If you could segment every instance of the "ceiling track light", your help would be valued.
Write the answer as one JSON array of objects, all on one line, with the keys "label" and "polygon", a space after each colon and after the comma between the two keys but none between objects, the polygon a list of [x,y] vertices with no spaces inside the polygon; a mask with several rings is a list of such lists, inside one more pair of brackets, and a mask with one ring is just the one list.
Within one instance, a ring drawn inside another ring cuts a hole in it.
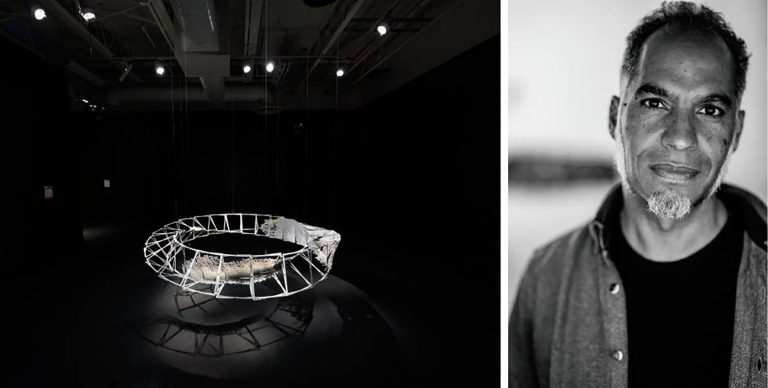
[{"label": "ceiling track light", "polygon": [[165,69],[164,65],[160,62],[159,61],[155,63],[155,71],[156,75],[161,76],[163,76],[165,73]]},{"label": "ceiling track light", "polygon": [[336,72],[336,77],[339,78],[343,77],[345,73],[345,72],[342,68],[338,68]]},{"label": "ceiling track light", "polygon": [[32,7],[32,12],[33,16],[36,20],[40,21],[46,18],[47,16],[45,10],[41,7],[36,5]]},{"label": "ceiling track light", "polygon": [[272,61],[268,61],[265,66],[265,68],[266,72],[271,73],[274,71],[275,67],[275,63]]},{"label": "ceiling track light", "polygon": [[253,67],[250,61],[248,61],[244,63],[242,67],[243,74],[248,74],[252,71]]},{"label": "ceiling track light", "polygon": [[81,8],[80,13],[81,17],[87,22],[89,22],[93,20],[95,20],[96,16],[95,12],[91,9],[87,8]]},{"label": "ceiling track light", "polygon": [[390,28],[388,24],[381,22],[383,23],[379,23],[379,24],[376,28],[377,33],[381,36],[383,36],[389,32]]}]

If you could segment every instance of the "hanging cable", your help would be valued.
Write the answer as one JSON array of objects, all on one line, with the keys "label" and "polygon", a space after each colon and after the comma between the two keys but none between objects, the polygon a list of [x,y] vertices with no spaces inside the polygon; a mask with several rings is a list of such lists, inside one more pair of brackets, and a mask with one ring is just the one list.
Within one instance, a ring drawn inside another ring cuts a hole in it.
[{"label": "hanging cable", "polygon": [[[267,156],[268,148],[268,134],[267,111],[268,107],[267,78],[267,73],[262,65],[262,72],[264,80],[264,134],[264,148],[263,157],[264,163],[261,163],[264,167],[269,160]],[[264,38],[263,42],[264,50],[264,58],[268,60],[268,7],[267,8],[268,1],[264,0]],[[271,198],[272,200],[271,190],[267,190],[268,194],[268,202],[271,208],[272,203]],[[266,178],[267,174],[266,166],[264,169],[264,178]],[[262,252],[266,253],[266,246]]]},{"label": "hanging cable", "polygon": [[[231,196],[231,212],[235,214],[236,203],[235,180],[235,164],[234,160],[235,156],[234,147],[235,142],[234,119],[234,102],[231,98],[229,103],[230,109],[230,174]],[[231,52],[231,35],[229,35],[228,42],[228,52]],[[228,16],[231,17],[231,11]],[[231,25],[231,19],[230,22]]]},{"label": "hanging cable", "polygon": [[[267,91],[268,83],[266,71],[263,71],[264,85],[264,154],[265,162],[270,159],[267,159],[268,145],[268,121],[267,123],[268,95]],[[268,59],[268,24],[268,1],[266,0],[264,2],[264,58]],[[269,190],[268,200],[271,206],[272,191]],[[266,178],[266,170],[264,175]]]},{"label": "hanging cable", "polygon": [[[332,159],[333,165],[332,167],[335,171],[337,162],[337,137],[338,126],[339,94],[339,83],[340,77],[335,77],[335,110],[334,127],[332,139],[332,149],[333,157]],[[333,214],[332,219],[335,225],[336,219],[336,184],[334,179],[332,186],[332,192],[333,196],[332,203],[332,210]],[[336,42],[336,68],[339,69],[339,42],[343,35],[343,30]]]},{"label": "hanging cable", "polygon": [[172,133],[172,157],[173,179],[173,184],[174,216],[177,220],[179,218],[178,207],[178,192],[177,188],[178,176],[176,144],[175,139],[176,141],[175,113],[173,75],[173,67],[169,65],[169,72],[171,87],[171,119],[172,127],[171,125]]},{"label": "hanging cable", "polygon": [[309,138],[309,109],[310,105],[309,98],[309,57],[305,58],[305,70],[307,74],[306,79],[306,103],[305,116],[304,139],[304,151],[305,155],[304,172],[304,211],[304,218],[305,222],[309,222],[308,215],[308,199],[309,187],[308,182],[309,148],[308,142]]},{"label": "hanging cable", "polygon": [[281,198],[280,193],[279,166],[280,168],[280,145],[281,137],[280,114],[280,90],[279,85],[276,89],[276,128],[277,132],[276,141],[276,185],[278,196],[278,198]]},{"label": "hanging cable", "polygon": [[[184,117],[184,124],[182,127],[182,133],[188,133],[188,121],[189,123],[188,114],[189,110],[188,105],[188,82],[187,77],[185,72],[184,77],[184,102],[183,106],[184,112],[183,119]],[[182,179],[183,201],[183,210],[185,214],[188,214],[187,197],[187,183],[185,169],[186,164],[182,164]],[[187,67],[187,50],[184,50],[184,63]],[[186,135],[185,135],[182,141],[182,146],[185,143]],[[182,154],[184,153],[185,149],[183,149]]]},{"label": "hanging cable", "polygon": [[[177,106],[180,110],[179,115],[180,125],[176,126],[179,133],[180,147],[179,161],[180,169],[181,202],[181,215],[186,217],[187,213],[186,177],[185,173],[186,169],[185,151],[186,135],[184,129],[183,103],[181,100]],[[173,83],[174,74],[172,64],[170,65],[171,73],[170,71],[172,82],[172,95],[175,101],[175,87]]]},{"label": "hanging cable", "polygon": [[234,102],[230,101],[230,154],[230,168],[231,190],[231,208],[232,213],[235,213],[235,207],[236,209],[235,200],[236,200],[235,193],[235,170],[234,155],[235,133],[233,124],[234,120],[234,113],[233,106]]}]

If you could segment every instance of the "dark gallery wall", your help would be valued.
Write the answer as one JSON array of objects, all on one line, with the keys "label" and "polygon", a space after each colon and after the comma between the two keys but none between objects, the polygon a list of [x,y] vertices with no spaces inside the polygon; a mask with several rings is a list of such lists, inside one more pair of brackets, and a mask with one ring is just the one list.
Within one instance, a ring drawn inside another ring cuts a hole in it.
[{"label": "dark gallery wall", "polygon": [[[73,274],[94,268],[112,270],[143,265],[142,242],[151,231],[181,216],[233,211],[277,214],[338,231],[342,237],[332,273],[357,286],[402,325],[410,342],[407,372],[411,380],[422,385],[437,381],[474,382],[480,374],[489,386],[498,385],[499,367],[500,124],[499,39],[498,35],[370,104],[353,111],[287,111],[274,116],[226,109],[204,112],[179,109],[150,112],[69,112],[70,96],[65,74],[9,41],[0,40],[0,52],[15,60],[2,62],[3,146],[6,189],[12,193],[11,214],[24,227],[15,235],[14,256],[25,257],[28,244],[41,247],[34,259],[52,262],[43,273]],[[84,230],[109,230],[135,245],[135,262],[83,263],[75,260],[82,250]],[[99,289],[58,280],[31,293],[42,298],[57,286],[88,294]],[[44,185],[54,185],[54,200],[43,200]],[[27,284],[20,264],[13,284]],[[33,237],[27,232],[38,225],[47,231]],[[29,304],[18,302],[22,312],[35,310]],[[67,254],[50,247],[60,244],[67,246]],[[80,305],[73,301],[60,304],[59,309]],[[110,179],[111,188],[103,188],[103,179]],[[60,331],[74,324],[62,321]],[[56,365],[57,374],[69,374]],[[66,266],[60,260],[71,257]],[[109,280],[93,279],[95,284]]]},{"label": "dark gallery wall", "polygon": [[[64,268],[73,267],[80,255],[83,244],[79,184],[80,147],[77,132],[68,109],[69,93],[64,73],[13,42],[0,37],[0,49],[3,59],[0,63],[0,114],[1,120],[0,161],[2,168],[3,249],[1,255],[4,266],[4,285],[12,291],[3,310],[3,325],[8,331],[8,348],[14,353],[6,358],[5,371],[12,372],[3,379],[11,386],[56,386],[60,381],[62,361],[61,338],[73,327],[74,321],[68,318],[72,299],[83,291],[75,278],[67,276]],[[45,200],[44,186],[53,186],[53,199]]]},{"label": "dark gallery wall", "polygon": [[[333,132],[341,132],[335,113],[318,112],[306,113],[289,112],[267,116],[241,111],[180,111],[116,113],[95,117],[83,112],[80,120],[90,122],[85,158],[90,160],[82,172],[91,183],[83,189],[91,208],[85,223],[127,224],[152,230],[178,217],[221,212],[248,212],[271,213],[301,219],[314,214],[327,222],[333,209],[328,205],[338,177],[331,173],[335,160],[332,151]],[[110,210],[110,215],[92,209],[96,205]],[[111,187],[105,191],[102,185],[103,179],[110,179]]]},{"label": "dark gallery wall", "polygon": [[[76,238],[80,234],[79,215],[77,211],[78,189],[77,161],[79,147],[71,142],[73,131],[68,124],[68,91],[63,72],[53,67],[20,46],[5,39],[0,39],[0,49],[4,59],[0,68],[0,103],[2,109],[2,129],[3,139],[0,143],[0,153],[3,166],[4,198],[8,198],[4,205],[10,241],[18,241],[31,233],[46,237],[56,233]],[[44,196],[44,186],[53,186],[53,200],[45,201]],[[11,244],[11,252],[18,255],[22,250],[21,244]]]},{"label": "dark gallery wall", "polygon": [[445,381],[471,382],[481,375],[488,386],[498,385],[499,259],[500,227],[498,150],[500,142],[499,101],[499,40],[497,36],[354,113],[347,143],[342,143],[346,179],[340,181],[340,201],[355,205],[349,214],[350,226],[346,236],[348,244],[338,250],[349,249],[349,259],[338,264],[340,274],[354,276],[369,287],[366,291],[392,303],[416,323],[418,347],[423,353],[419,365]]}]

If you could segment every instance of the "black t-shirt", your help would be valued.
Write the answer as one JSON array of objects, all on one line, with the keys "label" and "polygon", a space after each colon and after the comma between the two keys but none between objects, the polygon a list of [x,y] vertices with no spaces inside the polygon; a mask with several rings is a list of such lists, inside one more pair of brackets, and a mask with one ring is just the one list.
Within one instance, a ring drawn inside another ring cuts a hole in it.
[{"label": "black t-shirt", "polygon": [[706,387],[728,387],[737,279],[743,243],[743,225],[726,203],[729,215],[725,225],[714,239],[702,249],[688,257],[674,262],[654,262],[643,257],[632,249],[621,231],[618,212],[612,217],[614,231],[609,250],[622,280],[626,296],[628,335],[628,371],[629,387]]}]

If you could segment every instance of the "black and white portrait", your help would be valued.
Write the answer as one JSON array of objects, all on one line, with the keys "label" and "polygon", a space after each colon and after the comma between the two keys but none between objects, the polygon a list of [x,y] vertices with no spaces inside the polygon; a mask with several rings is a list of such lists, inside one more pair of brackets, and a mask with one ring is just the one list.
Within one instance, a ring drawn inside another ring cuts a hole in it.
[{"label": "black and white portrait", "polygon": [[766,228],[765,3],[614,2],[578,2],[510,3],[509,156],[509,372],[510,386],[761,386],[766,384]]}]

